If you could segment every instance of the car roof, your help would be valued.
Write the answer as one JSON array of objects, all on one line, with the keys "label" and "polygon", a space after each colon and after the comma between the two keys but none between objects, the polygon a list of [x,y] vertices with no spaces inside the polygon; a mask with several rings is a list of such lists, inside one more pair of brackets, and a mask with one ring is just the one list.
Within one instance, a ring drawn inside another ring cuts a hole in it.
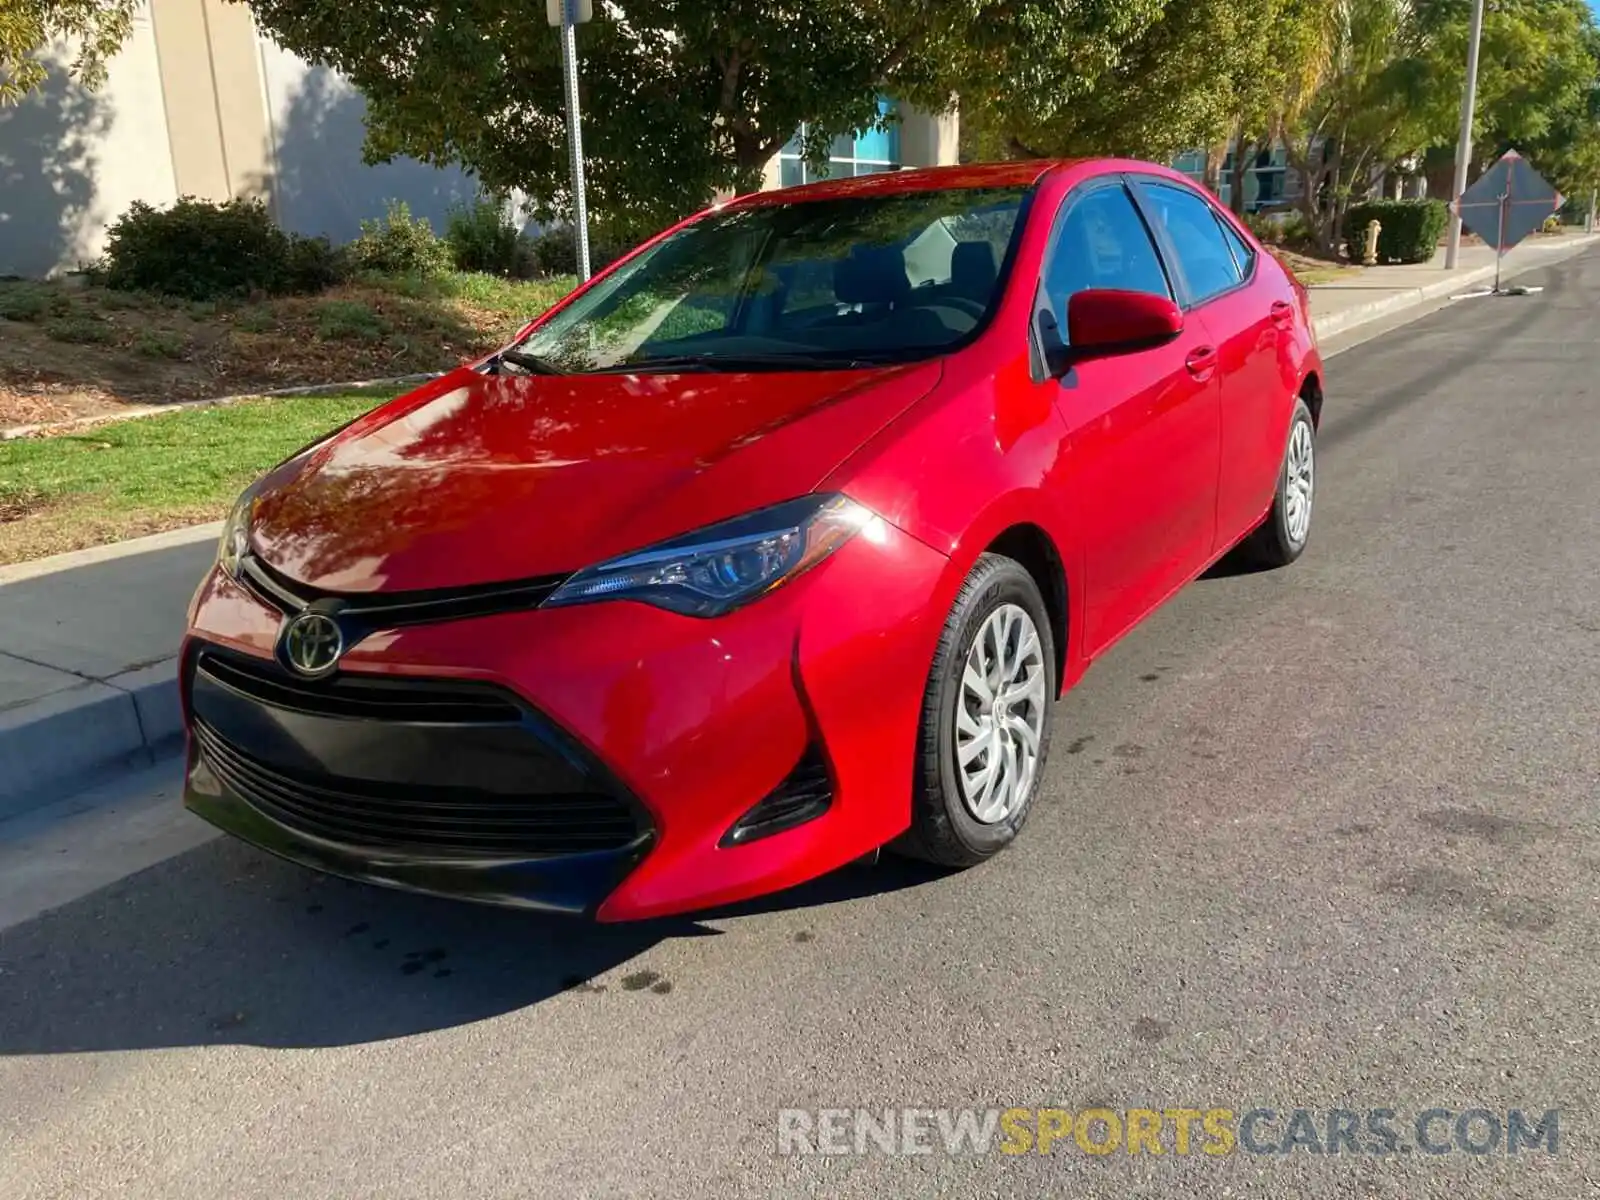
[{"label": "car roof", "polygon": [[886,196],[934,190],[1030,186],[1052,170],[1093,160],[1032,159],[981,164],[910,169],[845,178],[741,195],[729,203],[754,206],[834,199]]}]

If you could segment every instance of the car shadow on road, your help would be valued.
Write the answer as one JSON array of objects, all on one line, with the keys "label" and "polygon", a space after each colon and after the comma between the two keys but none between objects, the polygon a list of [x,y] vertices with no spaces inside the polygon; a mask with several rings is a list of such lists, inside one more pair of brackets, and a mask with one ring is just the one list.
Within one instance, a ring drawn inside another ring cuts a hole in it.
[{"label": "car shadow on road", "polygon": [[330,878],[287,864],[230,839],[221,838],[0,933],[0,1056],[230,1044],[304,1048],[359,1044],[459,1026],[537,1004],[566,990],[592,988],[590,981],[671,938],[715,936],[720,932],[706,923],[868,897],[933,879],[939,872],[889,860],[878,867],[853,866],[783,894],[686,919],[607,925],[411,895]]},{"label": "car shadow on road", "polygon": [[1274,569],[1254,558],[1241,549],[1236,548],[1231,550],[1201,574],[1200,579],[1204,581],[1237,578],[1266,572]]}]

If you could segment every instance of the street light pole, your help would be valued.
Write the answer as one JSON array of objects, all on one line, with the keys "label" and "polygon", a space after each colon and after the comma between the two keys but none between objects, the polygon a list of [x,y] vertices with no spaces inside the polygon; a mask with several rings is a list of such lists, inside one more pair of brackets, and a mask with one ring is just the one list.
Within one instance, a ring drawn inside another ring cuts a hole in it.
[{"label": "street light pole", "polygon": [[578,273],[582,282],[591,278],[579,98],[579,76],[575,34],[575,25],[592,20],[592,0],[547,0],[547,21],[559,31],[567,112],[568,143],[574,211],[574,239]]},{"label": "street light pole", "polygon": [[1445,269],[1455,269],[1458,264],[1462,225],[1460,206],[1466,187],[1472,148],[1472,133],[1476,95],[1480,45],[1484,13],[1485,0],[1473,0],[1470,28],[1466,80],[1463,97],[1460,129],[1455,164],[1451,214],[1446,253]]},{"label": "street light pole", "polygon": [[570,20],[562,22],[561,31],[565,94],[568,112],[568,133],[571,181],[574,203],[575,252],[580,280],[586,282],[590,276],[590,262],[579,101],[579,83],[574,24]]}]

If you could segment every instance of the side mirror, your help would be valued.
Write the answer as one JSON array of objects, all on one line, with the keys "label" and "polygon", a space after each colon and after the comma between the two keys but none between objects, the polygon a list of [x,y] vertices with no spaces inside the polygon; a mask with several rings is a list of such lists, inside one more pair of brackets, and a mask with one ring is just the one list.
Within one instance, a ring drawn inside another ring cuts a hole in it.
[{"label": "side mirror", "polygon": [[1079,360],[1133,353],[1167,344],[1180,335],[1185,327],[1182,311],[1171,299],[1146,293],[1114,289],[1089,289],[1072,295],[1068,303],[1068,338],[1073,358]]}]

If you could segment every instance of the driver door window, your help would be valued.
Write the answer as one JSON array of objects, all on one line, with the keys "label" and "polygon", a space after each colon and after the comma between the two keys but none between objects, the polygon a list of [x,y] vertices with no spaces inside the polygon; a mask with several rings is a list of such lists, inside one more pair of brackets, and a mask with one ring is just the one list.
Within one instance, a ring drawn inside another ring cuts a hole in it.
[{"label": "driver door window", "polygon": [[1125,189],[1118,185],[1099,187],[1074,200],[1058,230],[1043,273],[1043,288],[1064,338],[1067,334],[1067,302],[1074,293],[1093,288],[1132,290],[1172,298],[1172,290],[1148,230]]}]

